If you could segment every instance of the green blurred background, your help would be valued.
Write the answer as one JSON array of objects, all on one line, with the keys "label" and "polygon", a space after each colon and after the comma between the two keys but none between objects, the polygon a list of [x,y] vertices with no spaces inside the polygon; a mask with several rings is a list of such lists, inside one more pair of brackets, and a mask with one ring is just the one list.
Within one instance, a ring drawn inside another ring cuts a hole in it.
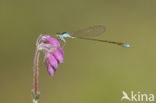
[{"label": "green blurred background", "polygon": [[35,42],[40,33],[47,34],[54,34],[57,32],[61,32],[77,30],[97,24],[104,24],[107,28],[105,34],[96,38],[101,39],[119,41],[129,43],[131,44],[131,48],[124,48],[119,46],[91,41],[75,39],[68,39],[67,44],[64,49],[65,53],[64,60],[64,64],[59,65],[59,67],[54,78],[51,78],[48,74],[42,62],[43,53],[41,56],[40,61],[39,89],[41,93],[39,103],[121,103],[121,99],[123,89],[129,93],[131,91],[145,93],[156,93],[156,84],[155,80],[156,76],[156,63],[155,65],[156,54],[155,42],[156,36],[156,1],[154,0],[1,0],[0,3],[0,103],[32,103],[31,91],[33,86],[33,61],[35,49]]}]

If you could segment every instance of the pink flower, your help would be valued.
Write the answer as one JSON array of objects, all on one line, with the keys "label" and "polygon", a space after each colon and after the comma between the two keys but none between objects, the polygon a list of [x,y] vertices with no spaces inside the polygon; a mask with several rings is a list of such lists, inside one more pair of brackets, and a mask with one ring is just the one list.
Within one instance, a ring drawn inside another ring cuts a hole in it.
[{"label": "pink flower", "polygon": [[45,51],[44,54],[44,63],[46,67],[48,72],[49,72],[50,76],[54,76],[55,72],[58,67],[59,63],[63,63],[63,61],[64,51],[59,42],[57,39],[53,38],[49,35],[43,35],[45,36],[40,36],[37,42],[37,47],[39,51]]}]

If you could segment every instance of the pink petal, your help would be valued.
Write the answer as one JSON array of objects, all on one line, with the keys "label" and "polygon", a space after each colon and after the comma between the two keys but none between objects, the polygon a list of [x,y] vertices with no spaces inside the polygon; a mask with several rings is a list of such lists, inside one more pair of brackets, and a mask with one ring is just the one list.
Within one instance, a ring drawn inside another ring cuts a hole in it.
[{"label": "pink petal", "polygon": [[60,47],[60,44],[58,40],[54,38],[50,37],[52,36],[46,35],[42,37],[42,41],[43,40],[55,46]]},{"label": "pink petal", "polygon": [[48,62],[48,61],[46,57],[44,57],[44,64],[47,69],[49,65]]},{"label": "pink petal", "polygon": [[53,66],[49,65],[47,69],[47,70],[50,75],[50,76],[54,76],[55,72],[55,69],[51,67]]},{"label": "pink petal", "polygon": [[54,55],[57,60],[61,63],[63,63],[63,55],[59,49],[57,49],[54,51]]},{"label": "pink petal", "polygon": [[52,67],[53,66],[56,70],[58,67],[58,62],[54,56],[50,53],[46,52],[48,53],[45,54],[47,59],[48,59],[48,61]]},{"label": "pink petal", "polygon": [[63,48],[60,47],[59,49],[62,54],[63,55],[64,55],[64,51]]},{"label": "pink petal", "polygon": [[56,70],[49,64],[48,63],[48,59],[44,59],[44,63],[50,76],[54,76]]}]

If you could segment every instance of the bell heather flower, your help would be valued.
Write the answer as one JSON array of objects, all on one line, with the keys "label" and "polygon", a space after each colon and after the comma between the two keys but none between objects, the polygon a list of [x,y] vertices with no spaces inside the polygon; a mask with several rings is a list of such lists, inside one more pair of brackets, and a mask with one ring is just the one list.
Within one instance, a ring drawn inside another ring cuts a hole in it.
[{"label": "bell heather flower", "polygon": [[39,96],[40,94],[38,90],[37,91],[38,87],[37,88],[38,80],[38,67],[39,55],[42,50],[44,53],[44,63],[47,70],[50,75],[50,76],[54,76],[55,73],[57,68],[58,68],[59,63],[63,63],[64,50],[63,49],[60,44],[58,40],[54,38],[49,35],[43,35],[42,37],[42,35],[38,37],[36,44],[36,50],[34,62],[34,88],[32,92],[33,94],[33,101],[34,103],[38,103]]},{"label": "bell heather flower", "polygon": [[49,72],[50,76],[54,76],[55,72],[58,67],[59,62],[60,63],[63,63],[63,59],[64,51],[62,47],[60,45],[59,41],[57,39],[53,38],[52,37],[48,35],[45,35],[40,37],[38,42],[37,45],[38,50],[42,51],[46,51],[44,53],[44,63],[46,67],[48,72]]}]

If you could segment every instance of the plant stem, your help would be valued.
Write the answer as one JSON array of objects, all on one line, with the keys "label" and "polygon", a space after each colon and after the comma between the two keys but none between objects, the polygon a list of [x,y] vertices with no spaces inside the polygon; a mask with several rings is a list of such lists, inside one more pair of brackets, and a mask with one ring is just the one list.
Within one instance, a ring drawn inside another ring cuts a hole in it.
[{"label": "plant stem", "polygon": [[34,63],[34,79],[33,83],[34,81],[33,85],[34,83],[33,94],[33,103],[38,103],[39,96],[38,85],[38,68],[39,54],[40,54],[38,50],[39,49],[36,49]]}]

